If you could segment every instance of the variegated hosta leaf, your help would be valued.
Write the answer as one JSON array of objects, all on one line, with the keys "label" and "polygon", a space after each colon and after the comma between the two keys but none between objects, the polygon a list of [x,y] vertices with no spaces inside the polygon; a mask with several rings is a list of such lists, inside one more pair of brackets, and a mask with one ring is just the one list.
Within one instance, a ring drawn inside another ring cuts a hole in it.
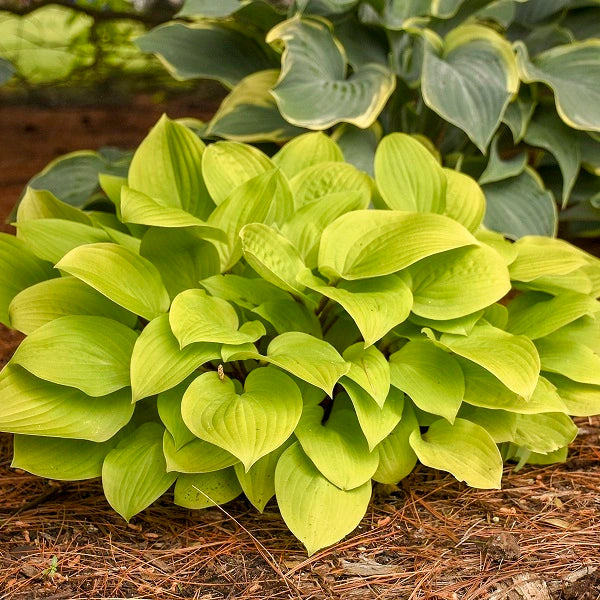
[{"label": "variegated hosta leaf", "polygon": [[558,221],[556,205],[552,193],[545,188],[539,175],[532,168],[526,167],[524,171],[517,176],[481,186],[486,196],[487,206],[484,221],[486,227],[504,234],[511,239],[517,239],[527,235],[552,236],[556,235]]},{"label": "variegated hosta leaf", "polygon": [[484,154],[488,145],[501,120],[503,113],[512,97],[518,91],[519,79],[513,51],[509,43],[492,29],[478,25],[465,25],[450,32],[445,38],[443,54],[439,57],[431,51],[426,51],[421,84],[423,98],[427,105],[445,119],[464,130]]},{"label": "variegated hosta leaf", "polygon": [[228,378],[221,380],[216,372],[202,374],[190,385],[183,398],[181,410],[184,422],[193,433],[202,439],[228,451],[235,456],[244,464],[246,471],[262,457],[279,447],[291,434],[299,421],[302,410],[302,398],[299,389],[290,377],[278,370],[269,367],[252,370],[246,379],[244,394],[236,394],[234,383]]},{"label": "variegated hosta leaf", "polygon": [[275,84],[279,76],[279,70],[270,69],[250,74],[240,81],[222,102],[217,112],[207,126],[206,135],[211,135],[241,142],[260,142],[264,141],[279,142],[292,138],[302,133],[303,129],[292,125],[281,116],[279,109],[270,91]]},{"label": "variegated hosta leaf", "polygon": [[581,149],[578,132],[565,125],[553,112],[546,110],[535,114],[528,127],[524,140],[527,144],[543,148],[552,154],[558,163],[563,178],[562,197],[562,208],[566,207],[581,164]]},{"label": "variegated hosta leaf", "polygon": [[285,451],[279,460],[275,474],[275,483],[276,497],[283,519],[291,531],[305,546],[310,556],[320,549],[338,541],[355,529],[364,515],[371,497],[371,483],[367,482],[357,488],[348,491],[340,489],[328,481],[317,469],[303,451],[298,442]]},{"label": "variegated hosta leaf", "polygon": [[551,87],[554,92],[557,111],[564,122],[572,128],[593,131],[600,131],[600,39],[591,39],[583,42],[575,42],[553,48],[531,59],[525,46],[521,41],[515,44],[520,75],[522,80],[528,83],[539,81]]},{"label": "variegated hosta leaf", "polygon": [[410,436],[410,444],[421,462],[428,466],[449,472],[460,481],[464,481],[472,487],[487,489],[497,489],[501,488],[502,465],[502,458],[492,437],[483,427],[464,419],[456,419],[452,425],[443,419],[436,421],[430,426],[425,434],[421,435],[418,430],[414,430]]},{"label": "variegated hosta leaf", "polygon": [[[155,53],[162,59],[176,79],[209,78],[217,80],[229,87],[233,87],[245,77],[255,72],[276,67],[275,54],[264,44],[260,43],[254,38],[245,35],[234,26],[224,23],[201,22],[189,25],[181,23],[167,23],[156,28],[135,40],[142,51]],[[215,48],[219,48],[219,59],[215,59]]]},{"label": "variegated hosta leaf", "polygon": [[280,78],[273,92],[281,113],[287,121],[295,125],[312,129],[325,129],[339,122],[348,122],[364,128],[373,123],[385,105],[395,86],[395,76],[385,65],[374,63],[358,66],[350,77],[347,76],[347,59],[328,27],[323,21],[305,18],[294,17],[274,27],[267,36],[267,42],[274,43],[281,40],[286,46],[282,57]]},{"label": "variegated hosta leaf", "polygon": [[[426,257],[455,248],[477,244],[475,238],[462,226],[448,217],[426,213],[412,213],[400,211],[370,210],[352,212],[338,218],[324,230],[319,251],[319,270],[332,281],[342,279],[353,280],[392,274]],[[403,244],[396,243],[400,239],[404,240]]]}]

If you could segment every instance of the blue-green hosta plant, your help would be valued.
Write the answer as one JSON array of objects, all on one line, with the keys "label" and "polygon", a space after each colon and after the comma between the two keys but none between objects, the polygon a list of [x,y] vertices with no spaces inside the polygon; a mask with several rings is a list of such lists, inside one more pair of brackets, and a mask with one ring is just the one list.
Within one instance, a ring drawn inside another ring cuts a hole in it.
[{"label": "blue-green hosta plant", "polygon": [[142,49],[160,56],[177,79],[213,78],[231,90],[203,135],[247,142],[284,141],[305,131],[331,129],[349,161],[372,174],[374,148],[385,133],[397,131],[428,136],[446,164],[474,176],[481,184],[489,206],[485,218],[486,226],[516,239],[528,235],[556,235],[558,216],[555,199],[562,210],[566,236],[600,236],[600,1],[587,0],[295,0],[286,14],[262,0],[186,0],[177,20],[160,26],[137,40]]},{"label": "blue-green hosta plant", "polygon": [[14,433],[14,466],[47,478],[73,480],[101,477],[106,499],[127,520],[169,491],[177,505],[195,510],[227,502],[243,493],[260,512],[274,495],[284,521],[311,553],[341,539],[356,527],[369,505],[373,481],[395,485],[419,463],[450,473],[474,488],[500,488],[504,458],[532,464],[564,460],[577,429],[570,417],[600,414],[600,261],[562,240],[528,235],[513,243],[483,227],[485,198],[475,179],[443,167],[419,141],[399,132],[381,139],[375,158],[375,180],[343,160],[339,146],[320,131],[299,136],[271,158],[252,146],[226,140],[205,146],[188,127],[163,117],[135,152],[127,178],[104,172],[98,180],[114,212],[77,209],[48,192],[29,189],[18,208],[15,236],[0,234],[0,321],[27,335],[0,376],[0,430]]}]

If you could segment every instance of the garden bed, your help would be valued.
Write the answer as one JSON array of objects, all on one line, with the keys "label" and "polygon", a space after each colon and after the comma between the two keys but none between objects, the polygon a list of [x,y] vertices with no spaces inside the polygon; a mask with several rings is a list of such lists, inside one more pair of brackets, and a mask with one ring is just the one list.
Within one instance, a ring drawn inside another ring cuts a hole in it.
[{"label": "garden bed", "polygon": [[[71,483],[50,482],[10,468],[11,435],[0,434],[0,600],[126,598],[154,599],[185,598],[191,599],[348,598],[539,600],[593,600],[600,595],[600,418],[577,419],[580,431],[566,463],[544,467],[526,467],[517,474],[506,468],[502,491],[471,490],[451,477],[420,466],[397,487],[376,485],[373,503],[358,529],[344,541],[308,559],[301,545],[286,528],[272,501],[261,516],[245,500],[237,500],[224,507],[192,512],[173,505],[168,495],[127,524],[106,504],[99,480]],[[35,110],[30,107],[3,107],[0,136],[9,141],[0,148],[0,218],[5,219],[27,180],[55,156],[74,150],[104,146],[135,147],[164,109],[173,117],[188,115],[203,117],[203,107],[184,102],[166,107],[141,99],[132,107]],[[20,335],[0,327],[0,366],[4,364],[20,340]]]}]

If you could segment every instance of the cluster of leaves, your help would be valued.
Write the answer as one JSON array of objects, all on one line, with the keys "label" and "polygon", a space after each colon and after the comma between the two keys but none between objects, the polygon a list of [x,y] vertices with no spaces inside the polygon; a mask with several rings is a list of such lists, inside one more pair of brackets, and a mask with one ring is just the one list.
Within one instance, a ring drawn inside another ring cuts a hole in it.
[{"label": "cluster of leaves", "polygon": [[338,144],[321,132],[300,135],[271,158],[252,146],[224,140],[207,146],[187,126],[163,117],[135,152],[127,177],[103,173],[99,181],[114,212],[85,211],[58,200],[51,192],[28,189],[17,211],[17,236],[0,235],[0,321],[27,335],[0,376],[0,430],[15,433],[13,465],[44,477],[69,480],[101,477],[107,500],[127,520],[174,487],[174,503],[193,510],[226,502],[243,492],[259,511],[275,495],[284,521],[311,553],[342,538],[358,525],[371,497],[371,480],[395,485],[420,461],[480,488],[500,488],[503,457],[534,464],[563,460],[577,429],[569,416],[600,413],[600,261],[562,240],[528,235],[513,243],[482,226],[486,200],[478,184],[468,175],[442,167],[428,148],[408,134],[394,133],[382,139],[375,156],[375,180],[344,160]]},{"label": "cluster of leaves", "polygon": [[65,85],[85,87],[116,82],[122,84],[129,79],[132,83],[137,80],[161,82],[167,86],[169,77],[163,77],[164,71],[156,59],[140,51],[132,41],[147,31],[149,25],[143,22],[127,0],[59,1],[55,4],[46,2],[40,3],[34,0],[31,4],[25,3],[27,10],[22,10],[23,3],[5,3],[0,13],[0,84],[11,83],[10,89],[34,88]]},{"label": "cluster of leaves", "polygon": [[479,180],[488,201],[485,225],[514,239],[527,235],[556,235],[558,220],[555,198],[560,203],[569,236],[595,236],[600,234],[600,2],[589,0],[296,0],[287,14],[260,0],[186,0],[178,20],[158,27],[136,41],[143,50],[160,55],[177,79],[214,78],[232,90],[206,129],[206,134],[244,142],[283,141],[307,129],[322,130],[336,126],[333,133],[349,161],[371,174],[375,148],[382,135],[396,131],[423,134],[432,140],[447,166],[460,169]]}]

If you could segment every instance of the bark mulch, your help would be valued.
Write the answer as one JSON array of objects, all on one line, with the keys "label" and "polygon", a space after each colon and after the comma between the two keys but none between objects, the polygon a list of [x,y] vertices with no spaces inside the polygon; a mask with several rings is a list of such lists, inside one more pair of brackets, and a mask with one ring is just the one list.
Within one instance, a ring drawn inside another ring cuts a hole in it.
[{"label": "bark mulch", "polygon": [[[284,525],[272,501],[261,516],[242,498],[220,508],[191,511],[174,506],[168,495],[127,524],[106,504],[99,480],[68,483],[49,481],[10,468],[11,440],[8,434],[0,434],[0,600],[88,600],[112,598],[222,600],[308,599],[571,600],[597,600],[600,596],[600,418],[578,419],[580,431],[566,463],[543,467],[526,467],[516,474],[508,466],[501,491],[472,490],[448,476],[420,466],[398,486],[375,486],[373,503],[358,529],[344,541],[309,558]],[[3,328],[0,332],[5,358],[18,342],[19,337]]]}]

